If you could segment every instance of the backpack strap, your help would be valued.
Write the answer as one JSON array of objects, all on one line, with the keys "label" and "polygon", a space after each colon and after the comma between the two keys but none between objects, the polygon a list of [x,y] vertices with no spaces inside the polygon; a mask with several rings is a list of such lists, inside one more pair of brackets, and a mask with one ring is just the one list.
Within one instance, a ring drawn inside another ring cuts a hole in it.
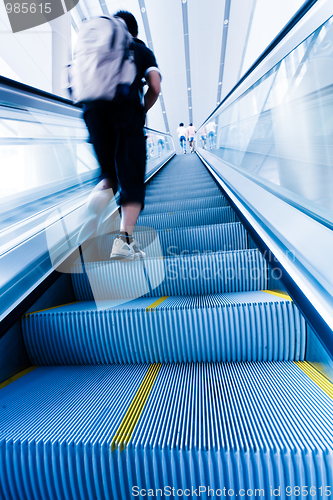
[{"label": "backpack strap", "polygon": [[124,52],[123,57],[119,66],[118,73],[121,71],[124,64],[127,59],[129,59],[131,50],[131,46],[133,51],[134,45],[133,39],[130,44],[128,44],[126,38],[124,41]]},{"label": "backpack strap", "polygon": [[129,52],[126,47],[125,48],[122,60],[121,60],[118,70],[118,74],[122,69],[122,68],[125,62],[129,57]]},{"label": "backpack strap", "polygon": [[113,49],[114,46],[116,41],[118,29],[117,23],[111,18],[106,18],[110,20],[112,24],[114,29],[113,28],[113,33],[110,46],[110,49]]}]

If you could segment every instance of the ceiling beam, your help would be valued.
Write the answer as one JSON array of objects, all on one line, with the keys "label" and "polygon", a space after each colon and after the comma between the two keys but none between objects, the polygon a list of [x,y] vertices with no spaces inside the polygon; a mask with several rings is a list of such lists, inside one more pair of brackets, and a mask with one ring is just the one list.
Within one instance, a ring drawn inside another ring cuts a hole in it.
[{"label": "ceiling beam", "polygon": [[104,15],[109,16],[110,16],[110,14],[107,6],[105,2],[105,0],[98,0],[102,11]]},{"label": "ceiling beam", "polygon": [[79,15],[79,16],[81,20],[81,22],[82,22],[88,18],[86,14],[83,11],[80,4],[78,2],[75,7],[76,10]]},{"label": "ceiling beam", "polygon": [[[146,36],[148,48],[154,53],[152,38],[146,9],[145,0],[138,0],[139,5]],[[159,101],[161,106],[162,114],[165,126],[166,132],[170,133],[166,110],[162,91],[162,87],[161,86],[161,91],[159,97]]]},{"label": "ceiling beam", "polygon": [[75,31],[76,32],[78,32],[78,27],[72,15],[71,16],[71,24],[73,28]]},{"label": "ceiling beam", "polygon": [[225,7],[224,14],[223,29],[221,49],[220,63],[219,72],[218,84],[217,97],[217,106],[221,102],[222,90],[223,83],[224,71],[226,52],[227,42],[229,23],[231,0],[225,0]]},{"label": "ceiling beam", "polygon": [[239,80],[242,74],[243,67],[247,48],[251,31],[252,27],[253,20],[256,7],[256,4],[257,0],[253,0],[250,16],[248,24],[248,27],[245,39],[244,46],[240,63],[237,81]]},{"label": "ceiling beam", "polygon": [[193,123],[192,95],[191,75],[190,60],[189,32],[188,11],[187,0],[181,0],[182,4],[182,9],[183,31],[184,40],[185,58],[186,77],[187,85],[187,94],[189,114],[189,123]]}]

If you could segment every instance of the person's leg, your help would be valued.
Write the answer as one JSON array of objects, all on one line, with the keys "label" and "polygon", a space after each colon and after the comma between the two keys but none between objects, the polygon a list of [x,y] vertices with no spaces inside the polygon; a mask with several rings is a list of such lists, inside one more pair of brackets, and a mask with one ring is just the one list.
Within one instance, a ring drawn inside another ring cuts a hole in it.
[{"label": "person's leg", "polygon": [[90,140],[93,145],[97,158],[101,168],[102,178],[100,182],[95,187],[90,194],[87,201],[87,208],[93,213],[99,215],[105,208],[111,200],[118,189],[118,185],[114,159],[115,151],[115,139],[112,126],[109,120],[109,113],[107,109],[93,109],[86,112],[84,117],[90,136]]},{"label": "person's leg", "polygon": [[132,235],[140,213],[143,207],[145,190],[144,182],[146,153],[146,144],[142,128],[138,127],[133,130],[122,130],[119,132],[115,158],[116,158],[116,164],[117,174],[120,186],[121,223],[119,237],[115,242],[110,257],[113,258],[145,256],[133,239]]},{"label": "person's leg", "polygon": [[122,209],[121,222],[120,230],[127,233],[130,236],[132,236],[134,228],[142,208],[142,204],[134,202],[133,203],[129,203],[122,205]]},{"label": "person's leg", "polygon": [[108,178],[103,179],[97,184],[88,197],[86,207],[88,211],[97,215],[101,214],[112,199],[116,190],[114,182]]},{"label": "person's leg", "polygon": [[112,128],[109,117],[110,116],[107,102],[103,109],[94,108],[85,112],[84,117],[86,124],[90,134],[90,141],[93,145],[99,163],[101,168],[101,180],[89,195],[85,204],[80,212],[80,217],[82,224],[77,237],[77,243],[80,245],[96,231],[100,222],[103,213],[106,207],[112,199],[117,191],[117,179],[114,160],[115,143]]}]

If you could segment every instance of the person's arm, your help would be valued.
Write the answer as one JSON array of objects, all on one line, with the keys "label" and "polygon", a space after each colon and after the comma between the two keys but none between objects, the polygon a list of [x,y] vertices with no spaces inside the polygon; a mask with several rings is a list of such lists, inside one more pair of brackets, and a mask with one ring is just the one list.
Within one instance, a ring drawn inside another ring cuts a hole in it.
[{"label": "person's arm", "polygon": [[161,79],[160,74],[158,71],[152,70],[146,76],[146,81],[149,87],[144,97],[145,107],[145,112],[146,112],[154,105],[158,98],[160,91],[160,83]]}]

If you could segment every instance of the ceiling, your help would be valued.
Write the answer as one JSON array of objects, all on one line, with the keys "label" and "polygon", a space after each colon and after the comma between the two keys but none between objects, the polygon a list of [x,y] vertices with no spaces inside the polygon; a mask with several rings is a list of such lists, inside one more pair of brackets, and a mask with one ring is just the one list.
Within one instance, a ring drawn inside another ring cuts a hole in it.
[{"label": "ceiling", "polygon": [[131,11],[138,21],[140,38],[154,51],[162,76],[162,90],[159,100],[148,114],[148,127],[172,133],[177,144],[175,133],[178,123],[183,122],[187,125],[192,121],[197,129],[282,28],[302,4],[304,0],[223,0],[81,0],[72,11],[73,26],[77,30],[83,19],[98,15],[113,14],[120,9]]}]

